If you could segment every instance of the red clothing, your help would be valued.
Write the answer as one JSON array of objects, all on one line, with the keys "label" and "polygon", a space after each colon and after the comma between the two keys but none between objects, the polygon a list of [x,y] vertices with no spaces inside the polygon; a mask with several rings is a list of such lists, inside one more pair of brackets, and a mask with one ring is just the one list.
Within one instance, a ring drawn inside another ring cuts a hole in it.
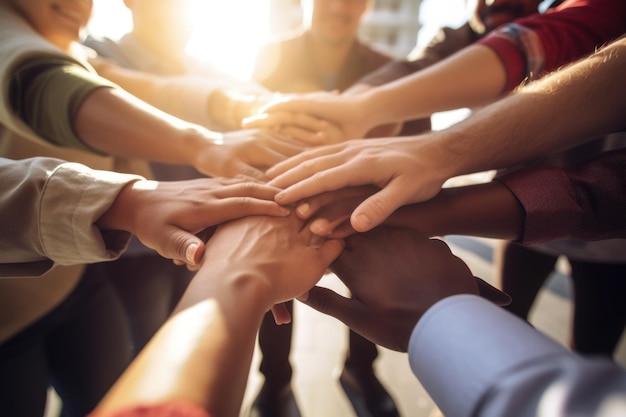
[{"label": "red clothing", "polygon": [[100,413],[97,409],[86,417],[210,417],[210,414],[200,406],[192,403],[171,401],[173,402],[162,403],[151,405],[139,405],[131,407],[112,413]]},{"label": "red clothing", "polygon": [[524,232],[521,242],[527,244],[568,237],[586,240],[595,240],[626,237],[626,148],[604,153],[589,162],[572,169],[565,169],[550,167],[515,172],[495,179],[510,189],[520,202],[526,213]]},{"label": "red clothing", "polygon": [[619,37],[626,32],[626,0],[566,0],[561,5],[542,14],[537,14],[517,20],[513,23],[502,26],[477,42],[493,49],[501,59],[507,72],[507,91],[513,89],[526,79],[537,79],[544,74],[583,57],[593,52],[599,47]]},{"label": "red clothing", "polygon": [[591,53],[598,47],[626,33],[626,0],[567,0],[560,5],[541,14],[534,14],[503,26],[481,39],[467,23],[457,29],[442,28],[425,49],[412,52],[406,61],[389,63],[357,82],[372,85],[380,85],[411,74],[436,63],[465,47],[475,43],[490,47],[497,53],[507,71],[507,83],[505,90],[510,91],[526,79],[536,79],[548,72]]}]

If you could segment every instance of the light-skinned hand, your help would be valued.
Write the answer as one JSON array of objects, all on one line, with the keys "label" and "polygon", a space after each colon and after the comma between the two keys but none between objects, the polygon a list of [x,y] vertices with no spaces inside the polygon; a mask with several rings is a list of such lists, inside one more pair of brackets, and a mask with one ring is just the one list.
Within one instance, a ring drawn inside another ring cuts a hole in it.
[{"label": "light-skinned hand", "polygon": [[449,168],[437,159],[437,141],[409,137],[369,140],[353,140],[340,144],[322,147],[306,151],[269,169],[266,173],[271,180],[270,184],[283,189],[276,197],[277,202],[284,205],[292,204],[316,195],[349,187],[365,185],[373,185],[381,189],[357,206],[351,215],[351,224],[354,229],[361,232],[369,230],[381,223],[400,206],[430,199],[439,192],[443,184],[450,176]]},{"label": "light-skinned hand", "polygon": [[270,103],[260,109],[258,114],[243,120],[242,126],[249,128],[269,128],[276,126],[292,124],[293,115],[304,114],[332,123],[338,127],[342,133],[342,137],[348,139],[363,138],[370,129],[376,126],[376,122],[364,114],[364,101],[357,95],[353,96],[339,95],[335,92],[331,93],[326,92],[287,96],[282,100]]},{"label": "light-skinned hand", "polygon": [[99,219],[97,225],[102,229],[126,230],[134,234],[147,246],[154,249],[164,257],[193,266],[198,264],[204,252],[205,246],[204,240],[195,235],[224,222],[246,216],[261,215],[284,217],[291,211],[278,205],[272,200],[279,189],[243,178],[226,179],[222,178],[204,178],[187,181],[160,182],[143,180],[132,183],[124,187],[110,208]]},{"label": "light-skinned hand", "polygon": [[240,175],[251,177],[261,180],[266,180],[264,171],[270,167],[282,161],[303,151],[305,147],[289,141],[286,136],[267,130],[250,129],[224,133],[220,135],[219,139],[211,138],[209,146],[201,147],[202,151],[194,155],[194,166],[201,172],[210,176],[234,177]]}]

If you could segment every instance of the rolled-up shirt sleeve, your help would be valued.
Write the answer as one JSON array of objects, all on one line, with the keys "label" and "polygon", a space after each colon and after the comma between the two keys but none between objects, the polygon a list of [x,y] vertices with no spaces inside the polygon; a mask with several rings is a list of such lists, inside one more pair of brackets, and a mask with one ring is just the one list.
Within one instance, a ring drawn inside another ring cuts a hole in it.
[{"label": "rolled-up shirt sleeve", "polygon": [[116,259],[125,250],[131,235],[124,231],[102,231],[95,226],[95,222],[111,205],[123,187],[132,182],[139,180],[140,176],[93,170],[83,165],[50,158],[34,158],[17,161],[0,158],[0,188],[2,192],[0,199],[0,276],[39,276],[56,264],[65,265],[91,263]]},{"label": "rolled-up shirt sleeve", "polygon": [[525,81],[539,78],[545,74],[594,52],[598,48],[622,35],[626,30],[626,3],[622,0],[566,0],[563,4],[542,14],[532,15],[502,26],[476,43],[491,48],[498,56],[502,62],[507,74],[506,91],[510,91]]},{"label": "rolled-up shirt sleeve", "polygon": [[584,164],[571,169],[551,167],[524,170],[505,175],[494,179],[507,187],[519,201],[525,213],[525,222],[521,242],[526,244],[537,243],[569,237],[588,240],[595,240],[626,237],[626,149],[606,152]]}]

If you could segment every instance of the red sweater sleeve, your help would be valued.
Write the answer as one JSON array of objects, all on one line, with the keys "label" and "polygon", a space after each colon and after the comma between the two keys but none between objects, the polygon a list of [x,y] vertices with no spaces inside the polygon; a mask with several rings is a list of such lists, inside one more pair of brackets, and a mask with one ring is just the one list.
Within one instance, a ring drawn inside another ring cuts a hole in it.
[{"label": "red sweater sleeve", "polygon": [[512,191],[525,210],[525,225],[521,242],[529,244],[569,237],[587,240],[595,240],[626,237],[626,148],[606,153],[574,169],[565,169],[550,167],[519,171],[496,179]]},{"label": "red sweater sleeve", "polygon": [[112,413],[106,413],[100,412],[96,409],[86,417],[211,417],[209,413],[201,407],[196,404],[184,402],[166,402],[164,403],[145,405],[139,405],[120,410]]},{"label": "red sweater sleeve", "polygon": [[502,26],[478,42],[494,50],[501,60],[507,72],[507,81],[506,90],[510,91],[527,79],[531,80],[594,52],[597,48],[617,38],[626,32],[626,0],[567,0],[561,5],[542,14],[536,14]]}]

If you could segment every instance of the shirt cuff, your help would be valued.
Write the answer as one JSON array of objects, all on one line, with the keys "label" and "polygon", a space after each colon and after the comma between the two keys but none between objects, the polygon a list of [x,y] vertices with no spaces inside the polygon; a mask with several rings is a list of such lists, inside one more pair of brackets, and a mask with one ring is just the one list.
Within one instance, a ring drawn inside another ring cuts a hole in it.
[{"label": "shirt cuff", "polygon": [[498,383],[500,376],[513,368],[542,356],[564,352],[565,348],[537,331],[528,324],[485,299],[472,295],[457,295],[442,300],[429,309],[420,320],[414,329],[409,342],[409,360],[412,371],[444,414],[451,416],[469,416],[492,386]]},{"label": "shirt cuff", "polygon": [[91,263],[112,260],[120,256],[128,244],[131,234],[124,231],[108,231],[104,234],[94,225],[98,218],[108,209],[119,193],[129,183],[143,178],[138,176],[105,171],[97,171],[76,163],[66,163],[59,166],[50,176],[44,187],[41,199],[40,225],[42,245],[45,254],[56,263],[63,265]]}]

